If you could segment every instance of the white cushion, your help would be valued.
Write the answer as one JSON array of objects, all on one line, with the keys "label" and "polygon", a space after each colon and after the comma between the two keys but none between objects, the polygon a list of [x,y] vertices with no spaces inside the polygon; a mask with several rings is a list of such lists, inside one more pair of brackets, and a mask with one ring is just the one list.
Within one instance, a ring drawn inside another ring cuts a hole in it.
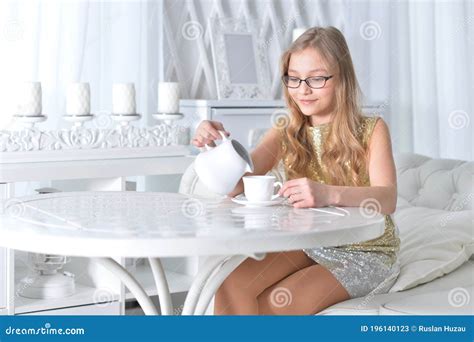
[{"label": "white cushion", "polygon": [[405,199],[413,206],[426,207],[436,209],[452,211],[469,210],[473,208],[473,186],[474,162],[467,162],[458,160],[446,159],[432,159],[428,157],[416,154],[409,153],[397,154],[395,160],[397,169],[398,191],[399,196]]},{"label": "white cushion", "polygon": [[408,289],[420,284],[425,283],[451,272],[470,258],[474,250],[474,244],[473,240],[474,230],[472,223],[473,216],[471,211],[449,212],[440,210],[418,207],[399,208],[393,217],[400,231],[401,248],[399,255],[401,271],[395,283],[389,291],[393,292]]},{"label": "white cushion", "polygon": [[473,315],[474,311],[473,304],[474,299],[472,297],[474,286],[468,287],[457,287],[447,290],[437,291],[419,295],[409,296],[383,304],[379,310],[379,315]]},{"label": "white cushion", "polygon": [[472,208],[472,202],[474,163],[445,159],[432,159],[428,157],[415,154],[401,154],[396,156],[396,161],[398,185],[398,196],[397,210],[393,216],[399,230],[401,242],[400,258],[401,270],[399,277],[389,292],[401,291],[432,280],[454,270],[467,260],[472,255],[474,248],[474,234]]}]

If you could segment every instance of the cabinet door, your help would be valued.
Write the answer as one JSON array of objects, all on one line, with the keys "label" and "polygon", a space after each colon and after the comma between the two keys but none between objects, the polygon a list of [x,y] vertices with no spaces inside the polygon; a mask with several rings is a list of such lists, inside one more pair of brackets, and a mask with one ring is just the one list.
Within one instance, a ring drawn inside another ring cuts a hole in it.
[{"label": "cabinet door", "polygon": [[6,261],[7,263],[6,253],[6,249],[2,248],[0,248],[0,309],[5,308],[6,308],[7,298],[7,268]]},{"label": "cabinet door", "polygon": [[239,142],[248,149],[251,147],[252,132],[256,132],[256,130],[266,130],[272,127],[272,114],[276,111],[281,110],[281,109],[273,107],[263,108],[215,108],[211,110],[212,120],[213,120],[222,122],[225,128],[231,133],[231,137]]}]

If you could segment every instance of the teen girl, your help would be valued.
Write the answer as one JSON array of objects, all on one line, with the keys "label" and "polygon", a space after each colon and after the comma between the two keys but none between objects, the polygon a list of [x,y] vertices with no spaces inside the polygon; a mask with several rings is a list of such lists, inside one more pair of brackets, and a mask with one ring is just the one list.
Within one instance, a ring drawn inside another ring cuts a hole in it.
[{"label": "teen girl", "polygon": [[[295,41],[281,57],[281,70],[285,97],[290,116],[290,123],[283,129],[271,128],[251,155],[255,169],[254,174],[264,175],[282,160],[287,180],[280,192],[296,208],[335,206],[363,206],[369,202],[385,215],[385,230],[382,236],[372,240],[347,245],[268,254],[262,262],[248,258],[225,280],[216,294],[214,312],[219,315],[292,314],[306,315],[314,314],[336,303],[352,298],[364,296],[372,292],[381,293],[387,292],[394,283],[399,272],[398,254],[399,246],[398,230],[390,216],[395,211],[397,195],[396,176],[388,127],[381,117],[369,117],[362,115],[359,100],[360,92],[349,50],[344,37],[338,29],[314,27],[308,30]],[[202,121],[192,142],[196,146],[201,147],[219,138],[218,130],[226,131],[221,123],[213,121]],[[275,298],[283,290],[290,299],[284,307]],[[229,197],[243,192],[242,179]]]}]

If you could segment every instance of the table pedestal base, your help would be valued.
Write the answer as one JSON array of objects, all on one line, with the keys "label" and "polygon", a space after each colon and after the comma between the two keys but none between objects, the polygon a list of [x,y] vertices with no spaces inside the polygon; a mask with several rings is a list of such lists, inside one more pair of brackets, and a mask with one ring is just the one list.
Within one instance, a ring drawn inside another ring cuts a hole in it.
[{"label": "table pedestal base", "polygon": [[[185,299],[182,315],[204,315],[212,298],[229,274],[239,266],[246,258],[251,257],[257,260],[261,260],[266,257],[265,253],[249,255],[222,256],[212,256],[208,257],[198,272]],[[158,315],[158,310],[146,292],[136,279],[121,265],[112,258],[94,258],[94,260],[116,275],[130,291],[135,297],[146,315]],[[150,266],[152,270],[156,286],[162,315],[173,315],[173,307],[168,284],[165,273],[159,258],[149,258]]]}]

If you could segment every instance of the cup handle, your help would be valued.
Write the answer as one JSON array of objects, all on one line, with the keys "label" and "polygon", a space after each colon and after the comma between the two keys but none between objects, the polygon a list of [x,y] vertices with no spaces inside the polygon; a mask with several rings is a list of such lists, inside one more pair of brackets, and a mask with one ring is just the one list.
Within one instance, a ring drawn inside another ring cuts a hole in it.
[{"label": "cup handle", "polygon": [[[226,136],[224,132],[219,130],[220,131],[218,131],[221,136],[224,142],[225,141],[229,140]],[[211,150],[215,147],[212,147],[207,144],[205,144],[205,147],[207,151]]]},{"label": "cup handle", "polygon": [[[274,188],[276,187],[280,187],[281,190],[282,186],[282,183],[277,181],[277,182],[274,183]],[[280,194],[276,194],[272,196],[272,200],[274,200],[282,196],[278,195]]]}]

